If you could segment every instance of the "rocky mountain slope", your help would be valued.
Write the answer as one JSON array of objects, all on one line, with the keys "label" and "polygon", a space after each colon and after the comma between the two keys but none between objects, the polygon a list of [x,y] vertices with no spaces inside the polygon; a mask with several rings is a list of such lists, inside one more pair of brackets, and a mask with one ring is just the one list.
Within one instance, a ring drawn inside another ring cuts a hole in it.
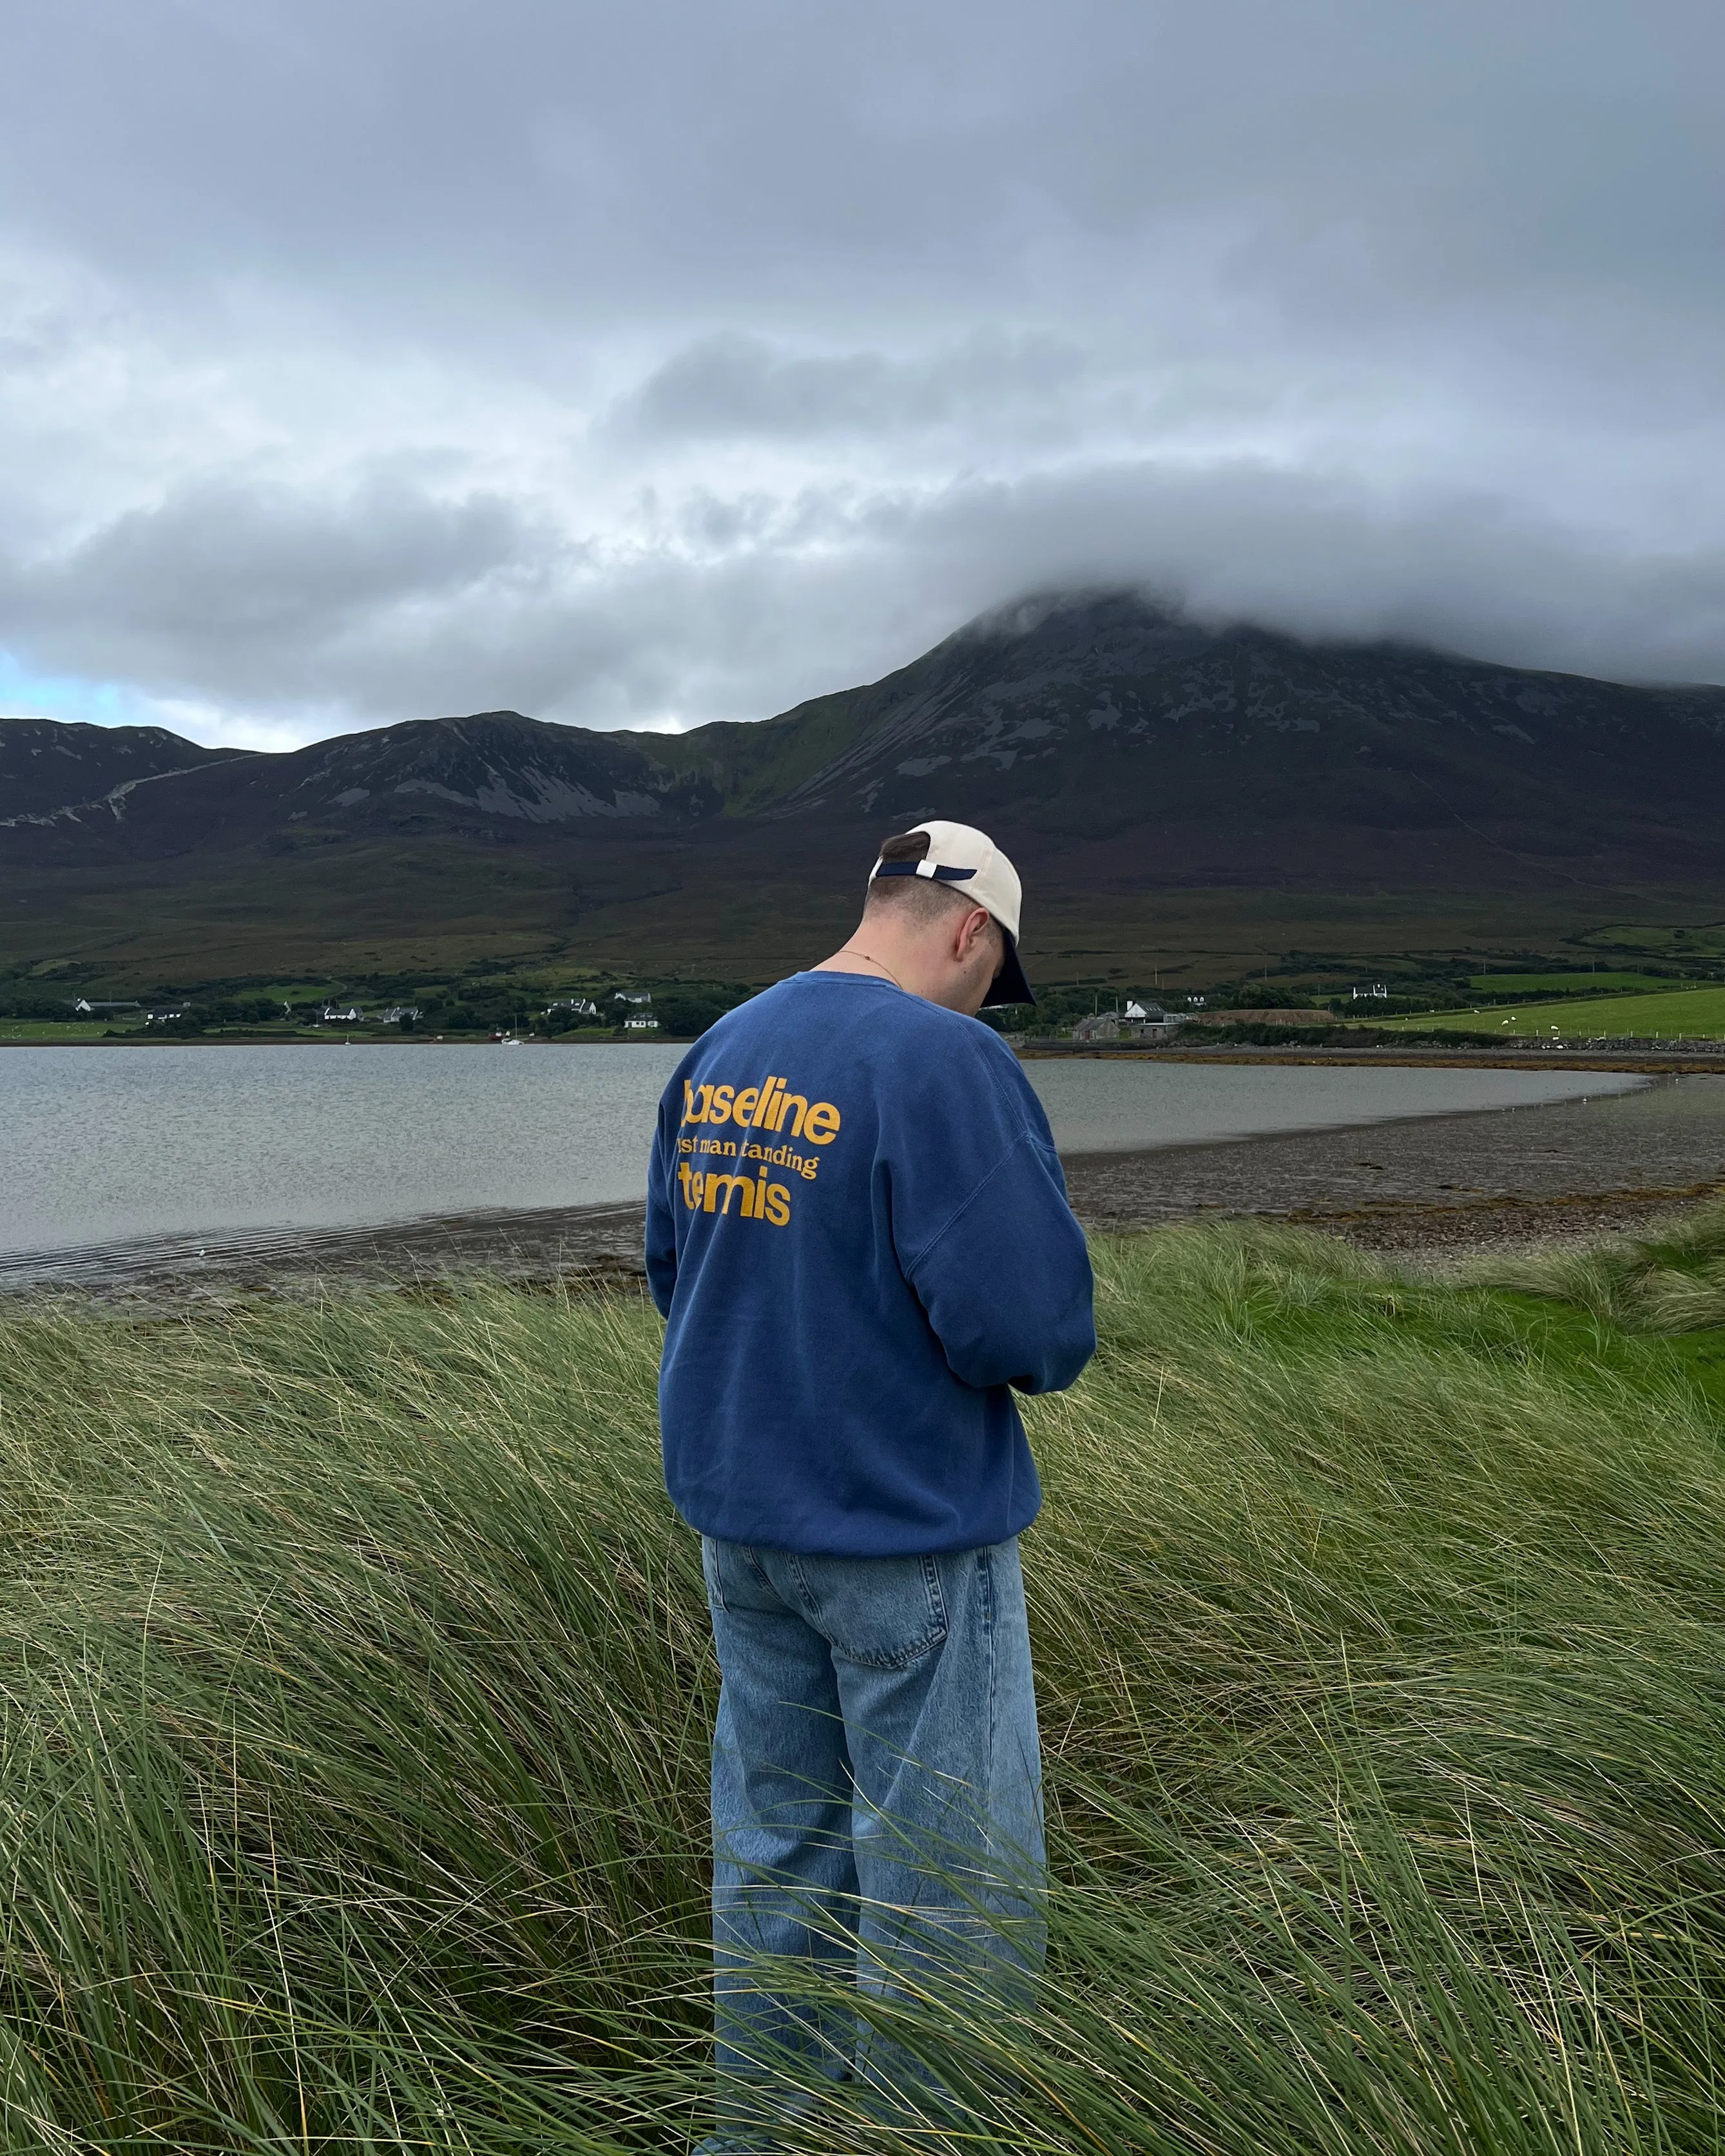
[{"label": "rocky mountain slope", "polygon": [[105,810],[111,819],[125,814],[125,805],[140,784],[194,773],[213,763],[243,757],[244,752],[207,749],[160,728],[97,725],[20,718],[0,720],[0,829],[18,828],[22,821],[52,817],[74,803],[85,804],[95,819]]},{"label": "rocky mountain slope", "polygon": [[1208,629],[1117,593],[1080,601],[1036,601],[981,619],[880,684],[812,701],[757,729],[714,726],[678,738],[637,737],[644,752],[721,792],[732,814],[867,818],[890,824],[928,813],[1000,817],[1046,830],[1158,824],[1317,823],[1389,830],[1485,821],[1538,852],[1620,842],[1626,817],[1657,829],[1725,813],[1725,687],[1646,688],[1510,669],[1407,647],[1312,643],[1249,628]]}]

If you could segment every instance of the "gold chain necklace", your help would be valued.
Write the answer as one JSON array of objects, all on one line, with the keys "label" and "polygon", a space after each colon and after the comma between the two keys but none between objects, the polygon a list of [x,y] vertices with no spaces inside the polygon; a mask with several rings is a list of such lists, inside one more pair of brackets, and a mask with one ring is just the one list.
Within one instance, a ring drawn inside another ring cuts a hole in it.
[{"label": "gold chain necklace", "polygon": [[895,973],[880,960],[854,946],[847,945],[841,947],[840,955],[848,954],[854,955],[880,968],[901,992],[907,993]]}]

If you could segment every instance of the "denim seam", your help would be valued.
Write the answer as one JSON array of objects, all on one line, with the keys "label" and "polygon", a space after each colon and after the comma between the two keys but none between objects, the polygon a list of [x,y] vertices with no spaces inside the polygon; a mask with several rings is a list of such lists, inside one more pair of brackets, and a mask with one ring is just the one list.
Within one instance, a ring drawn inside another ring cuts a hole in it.
[{"label": "denim seam", "polygon": [[926,1594],[929,1602],[931,1620],[936,1627],[935,1640],[944,1640],[950,1634],[951,1620],[942,1580],[938,1556],[925,1553],[922,1559]]},{"label": "denim seam", "polygon": [[712,1602],[722,1612],[728,1612],[728,1606],[726,1601],[716,1547],[713,1538],[703,1537],[703,1568],[707,1591]]},{"label": "denim seam", "polygon": [[984,1817],[993,1821],[996,1794],[996,1761],[999,1742],[999,1661],[995,1604],[995,1585],[992,1549],[985,1548],[978,1554],[979,1583],[983,1610],[981,1629],[986,1648],[988,1675],[988,1714],[983,1798]]}]

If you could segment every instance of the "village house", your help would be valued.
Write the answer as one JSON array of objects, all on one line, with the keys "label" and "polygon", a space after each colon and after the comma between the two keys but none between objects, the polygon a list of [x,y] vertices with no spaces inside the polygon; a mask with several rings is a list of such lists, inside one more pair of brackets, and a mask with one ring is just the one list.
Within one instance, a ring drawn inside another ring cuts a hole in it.
[{"label": "village house", "polygon": [[623,1030],[638,1032],[655,1031],[659,1029],[659,1021],[651,1013],[652,997],[649,992],[629,992],[619,990],[613,993],[612,1003],[625,1007],[620,1015]]},{"label": "village house", "polygon": [[1184,1022],[1183,1015],[1167,1014],[1160,1005],[1129,999],[1123,1012],[1101,1012],[1080,1021],[1072,1032],[1075,1041],[1092,1042],[1130,1040],[1153,1045],[1172,1038]]}]

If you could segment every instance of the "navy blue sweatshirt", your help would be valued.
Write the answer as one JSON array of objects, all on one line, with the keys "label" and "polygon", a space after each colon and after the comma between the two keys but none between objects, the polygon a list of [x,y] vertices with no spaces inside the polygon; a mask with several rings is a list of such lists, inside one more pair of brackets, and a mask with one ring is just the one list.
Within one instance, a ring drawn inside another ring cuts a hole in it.
[{"label": "navy blue sweatshirt", "polygon": [[942,1553],[1004,1541],[1034,1518],[1040,1489],[1012,1392],[1064,1389],[1095,1351],[1091,1267],[1041,1106],[1010,1050],[989,1028],[870,976],[815,972],[795,975],[721,1019],[685,1055],[661,1101],[649,1177],[645,1260],[655,1302],[668,1320],[660,1385],[666,1485],[688,1523],[718,1538],[806,1553],[867,1556]]}]

